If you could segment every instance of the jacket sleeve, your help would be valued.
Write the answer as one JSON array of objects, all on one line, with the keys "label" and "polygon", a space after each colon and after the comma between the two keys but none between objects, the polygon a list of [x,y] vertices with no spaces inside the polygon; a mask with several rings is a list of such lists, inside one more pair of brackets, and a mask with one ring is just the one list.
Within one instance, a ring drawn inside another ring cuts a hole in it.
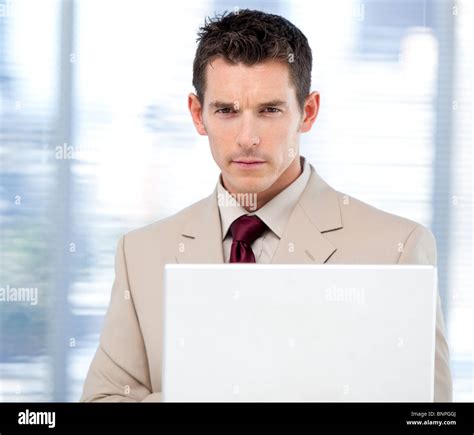
[{"label": "jacket sleeve", "polygon": [[[438,290],[437,294],[435,359],[434,402],[448,402],[452,401],[452,383],[451,374],[449,366],[449,351],[447,341],[445,335],[445,327],[440,298]],[[419,224],[409,235],[403,246],[401,254],[399,258],[399,264],[426,264],[437,265],[437,251],[435,239],[431,231]]]},{"label": "jacket sleeve", "polygon": [[156,402],[161,401],[161,392],[152,393],[152,389],[145,346],[134,304],[132,291],[129,286],[126,263],[125,250],[125,235],[118,242],[115,259],[115,278],[112,288],[111,297],[98,347],[88,371],[80,400],[82,402]]}]

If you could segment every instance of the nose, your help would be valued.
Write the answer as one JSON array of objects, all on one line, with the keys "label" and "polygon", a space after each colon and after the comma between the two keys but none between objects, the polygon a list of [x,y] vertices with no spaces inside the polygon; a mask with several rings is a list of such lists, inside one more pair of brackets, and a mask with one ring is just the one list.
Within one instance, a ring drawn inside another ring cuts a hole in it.
[{"label": "nose", "polygon": [[243,113],[241,117],[239,132],[236,140],[238,145],[243,148],[250,148],[259,144],[260,140],[257,130],[256,126],[251,113],[244,114]]}]

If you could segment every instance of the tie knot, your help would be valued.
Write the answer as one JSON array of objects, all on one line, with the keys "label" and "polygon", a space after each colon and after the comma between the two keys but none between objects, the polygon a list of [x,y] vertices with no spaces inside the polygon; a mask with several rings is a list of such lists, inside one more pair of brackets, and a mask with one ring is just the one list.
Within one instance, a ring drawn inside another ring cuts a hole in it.
[{"label": "tie knot", "polygon": [[267,227],[267,225],[258,217],[254,215],[252,216],[243,215],[237,219],[232,223],[230,228],[233,239],[233,241],[239,241],[244,242],[250,245],[259,237],[261,236]]}]

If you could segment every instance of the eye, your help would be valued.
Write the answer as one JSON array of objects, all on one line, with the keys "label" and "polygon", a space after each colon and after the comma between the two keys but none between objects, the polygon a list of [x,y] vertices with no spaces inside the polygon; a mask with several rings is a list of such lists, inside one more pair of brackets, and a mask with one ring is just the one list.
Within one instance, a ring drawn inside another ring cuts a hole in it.
[{"label": "eye", "polygon": [[231,113],[235,113],[237,111],[235,111],[231,108],[222,108],[217,110],[216,109],[215,113],[227,114]]},{"label": "eye", "polygon": [[281,110],[275,107],[268,107],[263,110],[268,111],[268,113],[276,113],[281,112]]}]

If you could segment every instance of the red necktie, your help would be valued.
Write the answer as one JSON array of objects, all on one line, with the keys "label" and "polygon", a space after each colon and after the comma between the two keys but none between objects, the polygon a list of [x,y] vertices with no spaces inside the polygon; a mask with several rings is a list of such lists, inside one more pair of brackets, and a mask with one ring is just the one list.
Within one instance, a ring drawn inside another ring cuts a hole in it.
[{"label": "red necktie", "polygon": [[250,216],[243,215],[234,221],[231,225],[230,229],[233,239],[231,247],[230,263],[255,263],[255,257],[251,247],[252,243],[263,234],[267,226],[261,219],[254,215]]}]

